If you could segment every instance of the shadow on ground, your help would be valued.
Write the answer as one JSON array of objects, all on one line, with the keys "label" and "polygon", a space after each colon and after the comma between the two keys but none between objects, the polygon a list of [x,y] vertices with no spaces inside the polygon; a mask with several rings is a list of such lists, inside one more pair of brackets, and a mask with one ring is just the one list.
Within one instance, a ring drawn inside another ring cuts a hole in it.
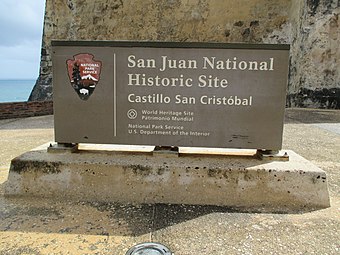
[{"label": "shadow on ground", "polygon": [[303,109],[291,108],[287,108],[285,111],[285,123],[303,123],[307,124],[328,123],[340,123],[340,111],[329,110],[321,109]]},{"label": "shadow on ground", "polygon": [[[186,222],[208,215],[213,214],[254,213],[264,213],[264,209],[249,209],[214,206],[188,205],[150,204],[144,204],[138,205],[114,203],[92,202],[57,201],[29,198],[8,198],[0,197],[0,231],[9,231],[32,232],[66,234],[78,234],[93,235],[116,236],[129,236],[136,237],[151,233],[155,231]],[[304,213],[301,210],[292,213]],[[287,213],[283,211],[275,213]]]}]

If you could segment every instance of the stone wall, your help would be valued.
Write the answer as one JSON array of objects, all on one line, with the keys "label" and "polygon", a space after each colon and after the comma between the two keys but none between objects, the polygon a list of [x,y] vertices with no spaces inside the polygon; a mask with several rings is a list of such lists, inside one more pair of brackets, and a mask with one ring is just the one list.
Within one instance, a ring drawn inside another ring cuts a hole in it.
[{"label": "stone wall", "polygon": [[34,101],[32,102],[20,102],[4,103],[0,103],[0,119],[7,119],[18,118],[31,117],[36,116],[49,115],[53,114],[53,102],[51,101]]},{"label": "stone wall", "polygon": [[[339,69],[336,62],[339,51],[337,45],[339,45],[339,0],[218,0],[65,0],[46,0],[46,8],[41,58],[40,75],[29,100],[50,100],[52,96],[52,86],[51,39],[70,40],[132,40],[155,41],[229,42],[252,43],[291,43],[291,66],[288,90],[288,106],[340,108],[339,95]],[[338,95],[333,100],[332,95]]]},{"label": "stone wall", "polygon": [[296,0],[294,8],[298,10],[292,22],[292,40],[289,87],[288,102],[289,106],[327,108],[331,108],[340,109],[340,16],[340,0],[310,0],[304,1]]}]

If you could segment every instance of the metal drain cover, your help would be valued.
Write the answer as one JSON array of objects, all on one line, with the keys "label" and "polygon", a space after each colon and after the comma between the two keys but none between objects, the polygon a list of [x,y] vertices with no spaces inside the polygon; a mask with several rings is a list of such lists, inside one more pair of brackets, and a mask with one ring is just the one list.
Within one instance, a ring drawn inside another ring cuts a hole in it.
[{"label": "metal drain cover", "polygon": [[172,255],[171,251],[168,248],[161,244],[157,243],[142,243],[137,245],[136,245],[129,249],[126,255]]}]

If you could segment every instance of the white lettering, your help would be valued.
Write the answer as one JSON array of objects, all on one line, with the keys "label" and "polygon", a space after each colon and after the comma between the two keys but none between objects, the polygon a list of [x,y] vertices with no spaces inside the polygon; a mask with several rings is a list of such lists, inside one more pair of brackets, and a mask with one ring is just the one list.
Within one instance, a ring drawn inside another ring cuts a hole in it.
[{"label": "white lettering", "polygon": [[246,71],[244,70],[251,71],[273,71],[274,69],[274,58],[269,58],[269,60],[267,61],[260,61],[262,62],[251,60],[252,61],[238,60],[237,57],[233,57],[232,61],[231,59],[221,60],[217,60],[216,57],[203,57],[203,69],[210,69],[215,70],[213,69],[224,70],[237,70]]},{"label": "white lettering", "polygon": [[168,56],[162,56],[162,65],[160,69],[158,69],[162,72],[168,69],[197,69],[197,61],[195,60],[186,60],[182,59],[178,60],[174,59],[168,59]]}]

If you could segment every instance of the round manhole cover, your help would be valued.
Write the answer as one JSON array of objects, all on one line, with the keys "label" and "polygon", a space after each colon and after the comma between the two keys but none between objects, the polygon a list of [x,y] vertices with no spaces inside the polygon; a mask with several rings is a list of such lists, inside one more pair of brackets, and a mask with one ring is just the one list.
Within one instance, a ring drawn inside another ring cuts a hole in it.
[{"label": "round manhole cover", "polygon": [[161,244],[157,243],[144,243],[136,245],[129,249],[126,255],[172,255],[171,251],[168,248]]}]

